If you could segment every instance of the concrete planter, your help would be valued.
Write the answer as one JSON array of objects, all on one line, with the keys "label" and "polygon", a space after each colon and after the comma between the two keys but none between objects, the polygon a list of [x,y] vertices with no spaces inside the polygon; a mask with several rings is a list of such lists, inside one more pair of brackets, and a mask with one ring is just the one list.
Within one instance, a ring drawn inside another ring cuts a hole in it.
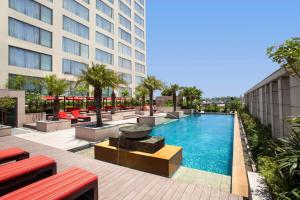
[{"label": "concrete planter", "polygon": [[168,112],[167,115],[168,118],[177,119],[179,119],[183,117],[184,116],[184,112],[182,111],[177,111],[173,112]]},{"label": "concrete planter", "polygon": [[152,127],[156,126],[165,122],[164,118],[160,116],[144,116],[146,117],[142,117],[138,118],[138,124],[142,125],[146,125]]},{"label": "concrete planter", "polygon": [[194,113],[194,109],[180,109],[182,110],[184,114],[193,114]]},{"label": "concrete planter", "polygon": [[46,132],[50,132],[59,130],[70,129],[71,127],[71,121],[69,120],[60,120],[58,121],[40,121],[36,122],[37,126],[37,130],[39,131]]},{"label": "concrete planter", "polygon": [[4,126],[0,125],[0,137],[9,136],[11,136],[11,127],[9,126]]},{"label": "concrete planter", "polygon": [[[156,108],[158,111],[167,113],[168,112],[173,112],[174,108],[173,110],[173,106],[156,106]],[[180,107],[176,107],[176,110],[180,110]]]},{"label": "concrete planter", "polygon": [[107,139],[110,137],[118,137],[119,135],[119,126],[117,125],[105,125],[104,127],[100,127],[84,126],[80,126],[75,128],[75,136],[77,139],[81,139],[93,142],[100,141],[106,139]]},{"label": "concrete planter", "polygon": [[40,112],[42,113],[26,113],[25,116],[25,120],[24,124],[35,123],[38,121],[42,121],[46,120],[46,113],[44,112]]}]

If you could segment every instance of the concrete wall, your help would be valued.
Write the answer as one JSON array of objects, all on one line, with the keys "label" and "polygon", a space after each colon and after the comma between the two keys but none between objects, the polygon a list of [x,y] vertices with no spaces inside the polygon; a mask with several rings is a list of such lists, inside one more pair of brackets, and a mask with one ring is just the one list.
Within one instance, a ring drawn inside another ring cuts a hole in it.
[{"label": "concrete wall", "polygon": [[300,116],[300,81],[293,77],[287,74],[284,69],[279,69],[245,93],[245,103],[249,109],[249,112],[255,117],[259,119],[265,125],[271,125],[272,131],[272,136],[275,138],[279,138],[284,136],[288,134],[289,129],[289,125],[287,124],[286,119],[291,116]]},{"label": "concrete wall", "polygon": [[[156,98],[156,106],[165,106],[165,103],[168,101],[173,101],[173,97],[171,96],[159,96],[157,97]],[[176,99],[177,97],[177,106],[179,105],[180,101],[180,97],[177,96]]]}]

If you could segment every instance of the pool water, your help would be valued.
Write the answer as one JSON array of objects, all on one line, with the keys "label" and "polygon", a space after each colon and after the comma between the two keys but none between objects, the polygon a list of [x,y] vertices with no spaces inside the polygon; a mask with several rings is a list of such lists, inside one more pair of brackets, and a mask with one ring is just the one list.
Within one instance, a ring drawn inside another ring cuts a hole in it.
[{"label": "pool water", "polygon": [[217,115],[195,114],[167,124],[157,126],[152,130],[151,135],[156,136],[163,136],[165,139],[165,143],[171,145],[179,146],[183,147],[183,166],[231,176],[232,168],[233,135],[234,119],[232,115]]}]

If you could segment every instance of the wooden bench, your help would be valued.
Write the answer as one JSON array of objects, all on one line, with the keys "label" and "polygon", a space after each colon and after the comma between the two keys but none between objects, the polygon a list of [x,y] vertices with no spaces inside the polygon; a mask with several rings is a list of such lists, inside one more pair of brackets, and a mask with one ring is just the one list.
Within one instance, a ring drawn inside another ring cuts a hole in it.
[{"label": "wooden bench", "polygon": [[28,158],[29,158],[29,153],[23,150],[24,149],[16,148],[10,148],[8,149],[0,150],[0,164],[1,164],[12,161],[17,161],[22,160]]},{"label": "wooden bench", "polygon": [[0,198],[2,200],[17,200],[22,199],[39,200],[43,199],[52,200],[58,200],[85,199],[89,199],[98,200],[98,180],[97,176],[87,171],[77,168],[73,167],[65,171],[49,177],[10,193]]},{"label": "wooden bench", "polygon": [[36,156],[31,158],[26,159],[16,162],[5,164],[0,166],[0,196],[3,195],[39,180],[57,173],[56,172],[57,168],[56,169],[56,164],[54,160],[45,156]]}]

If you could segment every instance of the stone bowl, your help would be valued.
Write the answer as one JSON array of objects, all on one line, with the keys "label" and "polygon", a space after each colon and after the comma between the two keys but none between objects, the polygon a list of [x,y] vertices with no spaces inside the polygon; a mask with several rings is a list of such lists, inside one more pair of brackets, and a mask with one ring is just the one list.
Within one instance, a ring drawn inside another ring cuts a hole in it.
[{"label": "stone bowl", "polygon": [[145,126],[129,125],[131,126],[126,126],[122,127],[119,129],[121,132],[122,136],[123,136],[130,139],[137,139],[146,137],[151,131],[152,129],[151,127]]}]

